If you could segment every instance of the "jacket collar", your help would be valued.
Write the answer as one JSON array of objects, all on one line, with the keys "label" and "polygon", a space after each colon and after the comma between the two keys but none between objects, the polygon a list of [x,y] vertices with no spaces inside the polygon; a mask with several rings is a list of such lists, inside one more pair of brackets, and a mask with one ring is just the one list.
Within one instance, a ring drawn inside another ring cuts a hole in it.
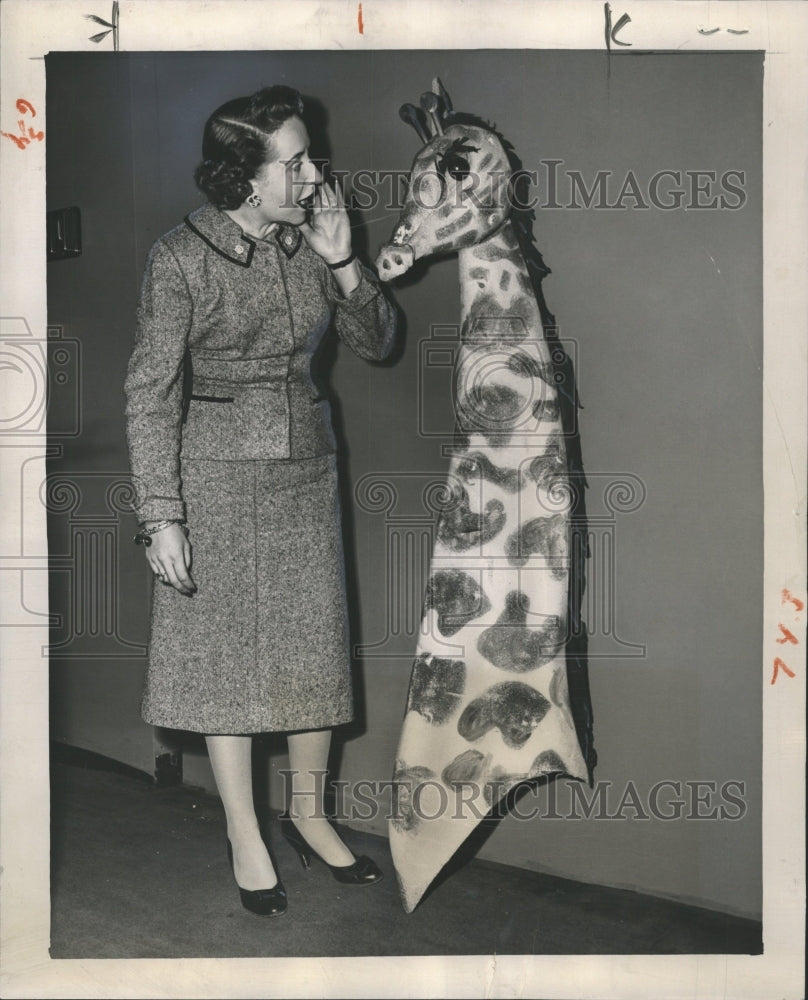
[{"label": "jacket collar", "polygon": [[[211,204],[206,204],[185,217],[184,222],[190,230],[213,250],[231,263],[244,267],[250,267],[256,247],[256,239],[244,233],[240,226],[224,212]],[[302,236],[299,229],[294,226],[278,224],[272,236],[287,258],[293,257],[301,244]]]}]

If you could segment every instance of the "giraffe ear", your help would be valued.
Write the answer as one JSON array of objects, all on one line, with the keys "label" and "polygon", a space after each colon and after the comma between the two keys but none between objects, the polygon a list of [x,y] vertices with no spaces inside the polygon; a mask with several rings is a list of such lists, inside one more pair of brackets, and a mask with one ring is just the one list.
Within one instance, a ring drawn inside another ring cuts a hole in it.
[{"label": "giraffe ear", "polygon": [[443,112],[442,117],[446,118],[453,115],[454,111],[451,99],[440,78],[436,76],[432,82],[432,92],[441,99],[442,108]]}]

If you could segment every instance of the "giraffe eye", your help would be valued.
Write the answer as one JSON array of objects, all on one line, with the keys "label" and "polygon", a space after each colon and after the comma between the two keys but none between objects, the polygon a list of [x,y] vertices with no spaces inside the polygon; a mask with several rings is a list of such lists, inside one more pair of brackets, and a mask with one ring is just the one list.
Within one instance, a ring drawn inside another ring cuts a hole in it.
[{"label": "giraffe eye", "polygon": [[462,138],[454,141],[438,160],[437,165],[439,174],[448,175],[457,181],[461,181],[468,177],[470,172],[469,163],[465,156],[460,154],[478,151],[476,147],[469,144]]},{"label": "giraffe eye", "polygon": [[461,157],[456,157],[448,164],[447,169],[448,174],[454,179],[459,181],[464,179],[469,176],[470,170],[468,161]]}]

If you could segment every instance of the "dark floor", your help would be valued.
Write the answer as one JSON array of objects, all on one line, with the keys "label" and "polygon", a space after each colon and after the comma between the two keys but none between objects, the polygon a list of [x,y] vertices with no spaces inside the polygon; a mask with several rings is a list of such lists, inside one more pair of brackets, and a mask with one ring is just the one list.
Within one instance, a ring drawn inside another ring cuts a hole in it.
[{"label": "dark floor", "polygon": [[137,774],[99,768],[98,762],[67,763],[57,760],[52,764],[52,958],[220,957],[503,954],[760,953],[762,928],[757,923],[628,891],[583,884],[479,860],[471,861],[435,887],[411,916],[402,910],[386,840],[348,830],[346,837],[355,853],[369,853],[384,870],[385,880],[373,887],[342,887],[318,861],[305,873],[291,848],[279,838],[276,823],[270,823],[271,842],[288,893],[289,911],[279,918],[259,918],[242,909],[226,859],[224,816],[218,799],[189,787],[159,788]]}]

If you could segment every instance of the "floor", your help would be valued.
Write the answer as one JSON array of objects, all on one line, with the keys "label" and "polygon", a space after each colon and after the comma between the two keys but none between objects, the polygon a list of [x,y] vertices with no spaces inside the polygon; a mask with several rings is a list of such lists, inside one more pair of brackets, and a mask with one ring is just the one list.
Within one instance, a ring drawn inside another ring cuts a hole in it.
[{"label": "floor", "polygon": [[187,786],[160,788],[138,772],[122,770],[101,758],[74,757],[52,761],[52,958],[223,957],[500,954],[761,953],[761,927],[758,923],[623,890],[588,885],[474,859],[440,880],[411,916],[403,912],[385,839],[349,830],[345,836],[355,853],[369,853],[385,872],[385,880],[371,887],[342,887],[317,860],[306,873],[270,818],[270,841],[288,893],[289,911],[279,918],[259,918],[242,909],[226,859],[223,811],[217,798]]}]

